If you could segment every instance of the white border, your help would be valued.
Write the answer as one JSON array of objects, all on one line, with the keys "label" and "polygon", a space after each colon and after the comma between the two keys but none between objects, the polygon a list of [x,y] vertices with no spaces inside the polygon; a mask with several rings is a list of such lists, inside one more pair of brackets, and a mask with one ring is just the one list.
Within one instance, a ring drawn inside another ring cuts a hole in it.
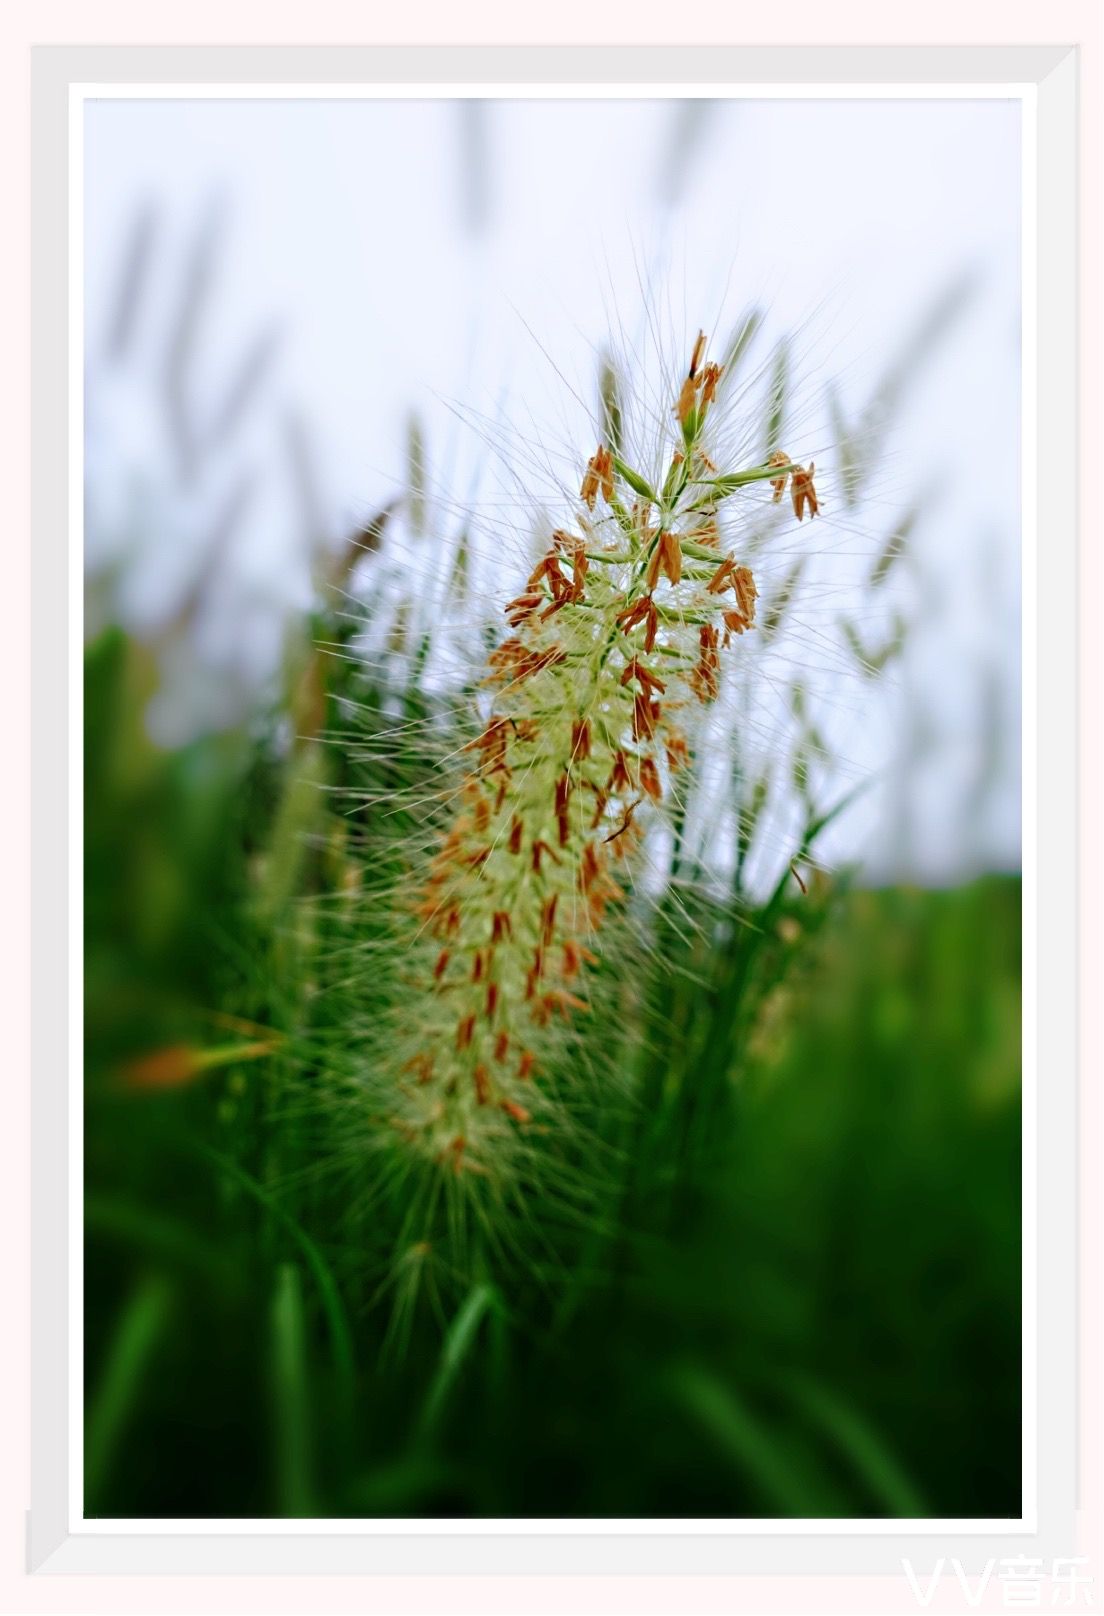
[{"label": "white border", "polygon": [[[704,1536],[940,1536],[981,1533],[1014,1539],[1038,1530],[1037,1127],[1038,971],[1037,804],[1034,789],[1038,757],[1038,633],[1032,603],[1037,569],[1037,100],[1037,84],[877,83],[504,84],[488,83],[331,84],[74,83],[69,86],[69,599],[69,1139],[69,1422],[68,1531],[74,1536],[164,1536],[202,1532],[212,1536]],[[1021,479],[1023,728],[1022,732],[1023,982],[1022,1197],[1022,1515],[1018,1518],[733,1518],[537,1518],[436,1519],[142,1518],[84,1519],[83,1510],[83,607],[84,310],[83,305],[83,111],[86,100],[349,100],[370,99],[866,99],[1013,99],[1021,102],[1022,448]]]}]

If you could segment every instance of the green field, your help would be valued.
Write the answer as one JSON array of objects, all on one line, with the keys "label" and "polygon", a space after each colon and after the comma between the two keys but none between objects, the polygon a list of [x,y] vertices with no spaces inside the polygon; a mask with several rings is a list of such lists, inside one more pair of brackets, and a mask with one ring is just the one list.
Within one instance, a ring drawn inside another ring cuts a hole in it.
[{"label": "green field", "polygon": [[713,901],[694,949],[681,951],[662,903],[652,918],[653,964],[620,1006],[616,1104],[594,1098],[567,1170],[590,1197],[575,1213],[535,1192],[522,1226],[465,1244],[407,1239],[398,1191],[377,1187],[356,1134],[372,1122],[328,1101],[323,1074],[357,1061],[346,1030],[372,997],[348,967],[375,922],[348,882],[355,861],[319,787],[334,780],[332,759],[307,747],[282,766],[256,733],[210,738],[174,755],[154,752],[137,720],[151,674],[145,655],[113,631],[90,646],[86,671],[86,1510],[93,1515],[637,1516],[848,1515],[1018,1516],[1020,1509],[1020,882],[991,876],[952,891],[862,890],[841,877],[785,886],[770,904]]}]

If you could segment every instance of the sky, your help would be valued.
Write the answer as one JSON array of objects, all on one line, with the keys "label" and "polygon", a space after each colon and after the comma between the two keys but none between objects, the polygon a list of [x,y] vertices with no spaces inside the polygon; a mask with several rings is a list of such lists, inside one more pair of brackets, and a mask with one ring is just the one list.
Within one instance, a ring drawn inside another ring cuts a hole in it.
[{"label": "sky", "polygon": [[[828,718],[855,774],[879,770],[892,746],[900,764],[837,838],[835,856],[863,858],[870,870],[946,881],[976,868],[1017,868],[1019,859],[1019,710],[1020,116],[1018,103],[998,100],[353,100],[95,101],[85,108],[86,553],[93,578],[113,564],[113,608],[140,633],[156,634],[207,566],[217,570],[188,644],[174,644],[149,723],[165,745],[234,716],[279,658],[283,617],[310,598],[309,546],[335,543],[406,485],[411,415],[423,436],[432,510],[449,532],[473,508],[483,568],[509,570],[529,539],[514,477],[519,463],[532,470],[531,502],[556,496],[538,482],[586,453],[597,356],[608,344],[649,375],[652,331],[689,343],[699,325],[724,335],[752,305],[765,311],[752,366],[766,368],[778,338],[791,335],[795,396],[790,453],[821,459],[825,496],[817,537],[831,611],[902,516],[914,511],[908,566],[893,587],[912,629],[875,723],[848,691]],[[843,510],[833,464],[829,383],[848,422],[856,419],[937,301],[957,285],[963,296],[945,331],[916,348],[877,471],[858,512]],[[181,293],[198,264],[207,294],[191,308],[186,363],[181,357]],[[136,239],[146,242],[140,301],[123,296]],[[243,357],[253,368],[248,407],[232,406]]]}]

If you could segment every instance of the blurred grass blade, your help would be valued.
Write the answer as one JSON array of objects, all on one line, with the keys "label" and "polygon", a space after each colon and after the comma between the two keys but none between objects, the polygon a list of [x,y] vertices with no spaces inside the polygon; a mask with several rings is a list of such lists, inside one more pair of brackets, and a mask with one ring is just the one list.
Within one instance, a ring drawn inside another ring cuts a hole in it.
[{"label": "blurred grass blade", "polygon": [[620,379],[613,360],[610,356],[604,355],[601,363],[599,381],[603,436],[613,455],[621,455],[623,443],[623,420],[621,400],[622,388]]},{"label": "blurred grass blade", "polygon": [[434,1430],[442,1414],[452,1388],[466,1359],[474,1344],[482,1321],[495,1296],[493,1288],[484,1284],[476,1284],[471,1290],[449,1328],[442,1349],[439,1364],[426,1398],[420,1423],[421,1432],[427,1436]]},{"label": "blurred grass blade", "polygon": [[314,1514],[308,1373],[303,1302],[299,1272],[293,1264],[285,1263],[278,1268],[272,1307],[272,1420],[274,1459],[274,1488],[277,1513],[285,1517],[299,1517]]},{"label": "blurred grass blade", "polygon": [[414,1517],[431,1513],[431,1501],[434,1494],[451,1485],[457,1487],[461,1479],[454,1468],[433,1454],[411,1453],[389,1463],[381,1464],[355,1479],[348,1490],[347,1507],[355,1514],[370,1517]]},{"label": "blurred grass blade", "polygon": [[799,1408],[831,1441],[889,1516],[908,1519],[927,1516],[930,1511],[922,1495],[889,1451],[880,1435],[853,1409],[822,1385],[799,1376],[789,1378],[787,1386]]},{"label": "blurred grass blade", "polygon": [[794,595],[799,585],[806,565],[807,557],[801,555],[790,569],[768,607],[764,615],[760,633],[761,642],[768,644],[775,637],[784,622]]},{"label": "blurred grass blade", "polygon": [[411,414],[408,421],[407,444],[407,495],[408,517],[412,535],[416,538],[423,536],[426,530],[426,501],[427,473],[426,452],[424,434],[420,419],[416,414]]},{"label": "blurred grass blade", "polygon": [[918,507],[913,506],[894,527],[882,550],[873,565],[868,580],[869,586],[873,589],[880,588],[897,562],[907,553],[909,538],[919,514]]},{"label": "blurred grass blade", "polygon": [[233,1282],[235,1270],[229,1258],[221,1255],[187,1223],[117,1197],[106,1195],[87,1195],[84,1202],[84,1226],[86,1234],[115,1241],[145,1254],[152,1259],[188,1270],[191,1274],[225,1289]]},{"label": "blurred grass blade", "polygon": [[821,1489],[805,1477],[792,1452],[783,1450],[733,1390],[704,1368],[689,1365],[676,1372],[670,1385],[676,1401],[732,1463],[743,1473],[770,1510],[787,1517],[814,1517],[824,1512],[825,1501]]},{"label": "blurred grass blade", "polygon": [[770,454],[779,448],[784,423],[788,389],[789,349],[787,341],[782,339],[776,349],[767,402],[764,461],[768,459]]},{"label": "blurred grass blade", "polygon": [[763,323],[764,316],[761,310],[753,307],[743,318],[732,335],[724,359],[722,385],[729,383],[736,373],[747,351]]},{"label": "blurred grass blade", "polygon": [[837,452],[841,487],[846,508],[853,508],[857,503],[861,485],[862,471],[854,439],[845,422],[837,389],[830,383],[827,390],[827,401],[832,439]]},{"label": "blurred grass blade", "polygon": [[135,1291],[123,1311],[106,1354],[98,1384],[89,1398],[85,1422],[84,1482],[86,1511],[91,1514],[114,1462],[119,1441],[131,1416],[152,1359],[168,1323],[172,1307],[172,1291],[168,1282],[160,1275],[150,1277]]},{"label": "blurred grass blade", "polygon": [[177,1044],[160,1047],[126,1063],[119,1074],[123,1085],[130,1089],[148,1092],[177,1088],[192,1082],[212,1071],[265,1057],[273,1052],[281,1041],[278,1034],[263,1039],[204,1048],[196,1045]]},{"label": "blurred grass blade", "polygon": [[325,748],[312,737],[295,754],[276,813],[270,841],[264,856],[257,894],[259,911],[264,920],[273,921],[280,917],[300,890],[301,873],[309,850],[310,839],[325,817],[329,761]]},{"label": "blurred grass blade", "polygon": [[907,635],[907,624],[900,613],[894,613],[893,631],[887,640],[877,648],[868,647],[863,644],[853,623],[845,618],[842,622],[842,632],[855,660],[864,676],[871,679],[877,678],[889,662],[902,652]]},{"label": "blurred grass blade", "polygon": [[329,1328],[334,1359],[342,1385],[343,1398],[347,1406],[351,1403],[355,1374],[354,1354],[351,1334],[336,1281],[318,1246],[270,1193],[236,1163],[222,1153],[199,1143],[196,1147],[202,1155],[256,1200],[299,1246],[315,1279]]}]

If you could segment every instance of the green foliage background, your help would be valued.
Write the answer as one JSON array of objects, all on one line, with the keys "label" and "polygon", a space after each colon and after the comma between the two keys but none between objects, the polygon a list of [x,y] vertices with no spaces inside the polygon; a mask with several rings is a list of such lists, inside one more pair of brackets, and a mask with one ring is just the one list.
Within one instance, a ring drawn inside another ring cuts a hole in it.
[{"label": "green foliage background", "polygon": [[[994,876],[955,891],[853,890],[845,879],[786,882],[765,906],[734,894],[710,903],[704,937],[688,954],[659,907],[653,964],[633,988],[624,1085],[636,1102],[590,1118],[595,1215],[574,1222],[538,1202],[506,1251],[395,1248],[403,1207],[371,1181],[354,1118],[325,1101],[334,1064],[355,1062],[349,1016],[372,1014],[373,982],[354,967],[378,917],[356,894],[357,848],[369,810],[334,819],[325,787],[357,785],[348,757],[321,740],[351,677],[369,732],[382,699],[366,678],[309,648],[345,632],[336,621],[315,621],[299,647],[286,701],[299,742],[275,745],[276,720],[161,754],[146,740],[141,716],[155,676],[150,652],[112,628],[88,646],[86,669],[86,1512],[104,1516],[527,1516],[1018,1515],[1020,1508],[1020,883]],[[414,753],[391,761],[397,786],[428,765]],[[181,1069],[179,1082],[151,1085],[149,1057]]]}]

